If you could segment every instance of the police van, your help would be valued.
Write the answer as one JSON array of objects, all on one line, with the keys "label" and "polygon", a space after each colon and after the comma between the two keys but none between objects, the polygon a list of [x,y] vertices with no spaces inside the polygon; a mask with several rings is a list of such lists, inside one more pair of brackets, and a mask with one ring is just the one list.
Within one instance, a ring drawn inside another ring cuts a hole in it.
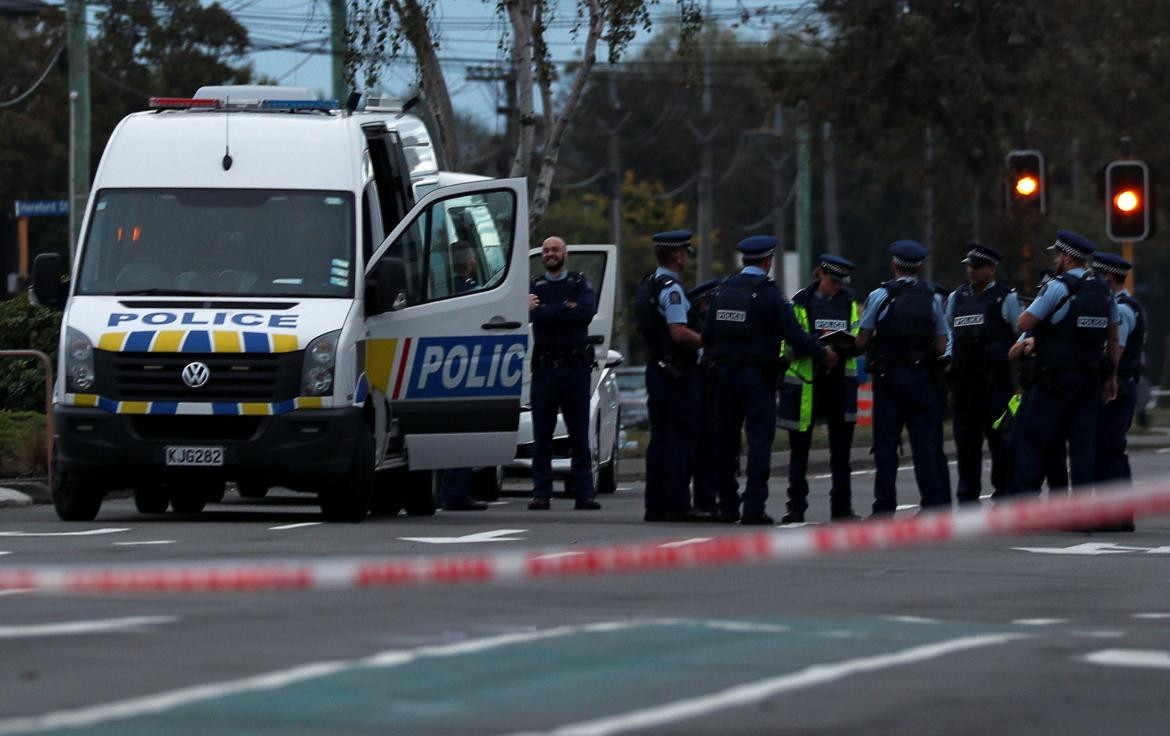
[{"label": "police van", "polygon": [[296,87],[204,87],[192,98],[152,98],[149,110],[126,117],[111,134],[96,174],[68,280],[60,257],[45,253],[34,262],[34,294],[42,304],[64,306],[54,406],[53,499],[62,520],[93,520],[109,490],[132,487],[137,508],[143,513],[195,512],[223,496],[225,482],[234,480],[243,496],[262,496],[275,484],[318,495],[324,518],[356,522],[368,513],[434,513],[434,469],[452,466],[499,466],[514,456],[527,345],[527,204],[525,180],[488,180],[445,172],[421,121],[394,106],[337,105]]}]

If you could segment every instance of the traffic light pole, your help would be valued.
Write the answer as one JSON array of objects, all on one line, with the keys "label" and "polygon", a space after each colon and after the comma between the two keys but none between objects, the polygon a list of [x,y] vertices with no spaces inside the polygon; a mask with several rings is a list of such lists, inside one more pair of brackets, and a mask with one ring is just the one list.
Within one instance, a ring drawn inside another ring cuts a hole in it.
[{"label": "traffic light pole", "polygon": [[69,221],[69,232],[68,255],[70,265],[79,236],[90,185],[90,100],[86,16],[86,3],[82,0],[68,0],[66,4],[70,130]]},{"label": "traffic light pole", "polygon": [[[1128,240],[1121,242],[1122,252],[1122,257],[1132,265],[1136,267],[1134,263],[1134,254],[1133,241]],[[1125,289],[1131,294],[1134,294],[1134,272],[1135,268],[1131,268],[1126,275]]]}]

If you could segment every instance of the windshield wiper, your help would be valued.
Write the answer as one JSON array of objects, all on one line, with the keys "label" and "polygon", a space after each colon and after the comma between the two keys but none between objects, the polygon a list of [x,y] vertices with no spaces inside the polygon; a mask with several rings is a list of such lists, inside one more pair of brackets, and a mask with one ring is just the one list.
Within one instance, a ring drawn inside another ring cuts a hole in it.
[{"label": "windshield wiper", "polygon": [[115,296],[215,296],[219,295],[202,291],[159,288],[152,288],[148,289],[116,291],[112,293]]}]

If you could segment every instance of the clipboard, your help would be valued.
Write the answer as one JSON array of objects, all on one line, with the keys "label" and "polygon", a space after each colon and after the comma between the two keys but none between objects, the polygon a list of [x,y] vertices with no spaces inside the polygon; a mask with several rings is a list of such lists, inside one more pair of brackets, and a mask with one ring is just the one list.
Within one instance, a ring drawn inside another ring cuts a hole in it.
[{"label": "clipboard", "polygon": [[831,347],[835,351],[842,354],[852,354],[856,349],[856,337],[852,334],[845,331],[838,330],[821,335],[818,339],[821,344],[827,347]]}]

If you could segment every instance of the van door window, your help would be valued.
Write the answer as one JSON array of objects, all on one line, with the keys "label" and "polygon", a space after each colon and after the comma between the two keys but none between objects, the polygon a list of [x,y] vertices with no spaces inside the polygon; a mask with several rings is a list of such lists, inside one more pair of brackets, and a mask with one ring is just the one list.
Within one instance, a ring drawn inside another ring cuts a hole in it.
[{"label": "van door window", "polygon": [[387,130],[383,124],[362,126],[366,136],[370,162],[373,169],[380,215],[384,227],[391,229],[404,217],[414,203],[409,172],[397,133]]}]

